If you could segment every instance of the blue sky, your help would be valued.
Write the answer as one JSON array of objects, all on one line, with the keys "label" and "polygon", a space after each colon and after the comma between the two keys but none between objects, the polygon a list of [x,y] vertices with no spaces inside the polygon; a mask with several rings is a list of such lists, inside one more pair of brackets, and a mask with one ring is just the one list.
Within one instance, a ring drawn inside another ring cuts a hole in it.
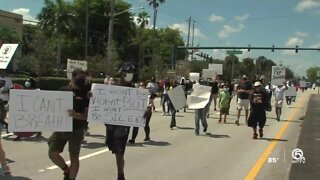
[{"label": "blue sky", "polygon": [[[168,26],[180,29],[186,39],[188,25],[187,20],[190,16],[196,21],[195,28],[195,45],[200,44],[200,46],[249,46],[272,46],[273,44],[277,47],[295,47],[297,44],[300,47],[320,47],[320,0],[243,0],[239,1],[231,0],[166,0],[165,4],[160,6],[158,18],[157,27],[164,27]],[[249,53],[244,49],[244,54],[238,57],[242,58],[249,57],[255,58],[262,55],[273,60],[278,64],[281,60],[284,65],[288,66],[298,75],[304,75],[307,68],[314,66],[318,66],[320,59],[320,52],[314,52],[310,51],[297,53],[286,51],[276,51],[274,54],[269,51],[253,50]],[[43,6],[43,0],[1,0],[0,5],[1,9],[18,13],[23,14],[25,19],[33,20],[40,11]],[[148,5],[146,0],[127,0],[135,7],[144,6],[151,16],[153,15],[152,10]],[[225,58],[225,50],[207,50],[206,52],[216,58]],[[133,10],[134,14],[142,10]]]}]

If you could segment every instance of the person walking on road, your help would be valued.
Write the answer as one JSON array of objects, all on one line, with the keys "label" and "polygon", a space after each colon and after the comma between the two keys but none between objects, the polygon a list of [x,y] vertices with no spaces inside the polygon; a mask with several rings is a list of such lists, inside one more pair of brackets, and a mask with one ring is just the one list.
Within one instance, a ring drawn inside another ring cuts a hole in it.
[{"label": "person walking on road", "polygon": [[146,111],[144,115],[144,117],[146,120],[145,129],[144,127],[145,133],[145,137],[144,141],[148,141],[152,140],[150,138],[150,122],[152,115],[152,110],[154,106],[154,99],[156,98],[156,94],[152,94],[151,96],[150,94],[148,106]]},{"label": "person walking on road", "polygon": [[[293,96],[288,96],[285,92],[285,96],[287,107],[290,108],[291,108],[291,107]],[[292,86],[290,81],[288,81],[286,85],[287,85],[288,89],[291,85]]]},{"label": "person walking on road", "polygon": [[223,86],[223,92],[222,90],[219,94],[219,102],[220,114],[219,123],[223,122],[222,121],[222,116],[224,116],[224,123],[226,123],[226,122],[228,111],[230,107],[230,102],[231,96],[229,90],[229,86],[228,88],[229,84],[228,86],[227,84]]},{"label": "person walking on road", "polygon": [[[10,175],[10,169],[8,165],[7,164],[6,159],[6,155],[1,142],[1,137],[0,139],[0,161],[1,167],[0,172],[0,176],[3,175]],[[3,126],[1,123],[0,126],[0,136],[2,133]]]},{"label": "person walking on road", "polygon": [[11,79],[12,78],[9,78],[5,70],[0,70],[0,114],[0,123],[5,126],[7,133],[9,133],[8,130],[8,124],[5,120],[7,116],[6,104],[7,105],[9,101],[9,93],[10,89],[13,89],[13,83]]},{"label": "person walking on road", "polygon": [[280,121],[281,116],[282,112],[283,101],[285,90],[289,89],[288,88],[286,84],[286,82],[284,82],[283,85],[278,85],[275,89],[275,103],[276,119],[278,121]]},{"label": "person walking on road", "polygon": [[229,79],[228,81],[227,79],[226,84],[226,85],[228,89],[228,91],[230,95],[229,104],[228,108],[227,115],[229,115],[230,107],[233,96],[234,90],[234,86]]},{"label": "person walking on road", "polygon": [[[68,86],[60,88],[61,91],[72,91],[74,95],[73,98],[73,110],[68,110],[69,116],[73,118],[73,132],[54,132],[51,136],[48,141],[49,151],[49,157],[53,163],[62,169],[64,173],[64,180],[75,180],[79,170],[79,156],[82,142],[84,138],[84,134],[86,125],[89,102],[88,94],[90,93],[86,87],[86,75],[84,71],[77,69],[72,72],[72,78],[71,82]],[[72,165],[68,166],[62,156],[59,154],[63,152],[66,143],[70,144],[69,145],[69,153],[71,164]]]},{"label": "person walking on road", "polygon": [[240,124],[239,122],[241,114],[242,109],[246,110],[245,111],[245,116],[246,124],[248,120],[249,108],[250,101],[249,99],[249,95],[252,88],[252,85],[248,80],[246,75],[243,75],[243,81],[241,82],[240,83],[237,88],[238,102],[237,100],[238,105],[237,110],[238,110],[237,119],[235,123],[235,124],[239,126]]},{"label": "person walking on road", "polygon": [[217,100],[219,92],[219,85],[217,80],[217,76],[213,78],[209,85],[212,87],[211,95],[210,98],[208,106],[207,118],[208,116],[209,118],[210,108],[213,100],[214,106],[214,111],[217,111]]},{"label": "person walking on road", "polygon": [[[161,100],[161,104],[163,109],[163,113],[162,115],[164,116],[169,114],[169,108],[168,104],[169,100],[169,97],[167,93],[170,87],[170,82],[171,81],[167,80],[164,82],[163,91],[163,92]],[[168,106],[167,108],[167,112],[166,109],[166,105]]]},{"label": "person walking on road", "polygon": [[258,135],[257,132],[257,128],[259,125],[259,137],[262,138],[263,136],[263,129],[265,125],[266,121],[266,109],[268,105],[268,98],[266,93],[264,92],[266,91],[262,91],[261,82],[257,81],[254,85],[254,90],[250,95],[251,110],[250,113],[248,120],[248,126],[253,128],[253,139],[257,139]]}]

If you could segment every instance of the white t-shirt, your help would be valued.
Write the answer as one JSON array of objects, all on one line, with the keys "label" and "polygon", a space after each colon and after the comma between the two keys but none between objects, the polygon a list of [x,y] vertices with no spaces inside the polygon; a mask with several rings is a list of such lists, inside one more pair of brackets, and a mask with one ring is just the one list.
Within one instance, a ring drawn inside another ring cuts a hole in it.
[{"label": "white t-shirt", "polygon": [[2,99],[4,101],[9,101],[9,93],[10,89],[14,88],[13,87],[13,83],[12,80],[8,77],[1,77],[0,79],[0,83],[4,85],[2,86],[4,87],[0,88],[0,99]]},{"label": "white t-shirt", "polygon": [[275,88],[275,100],[283,100],[285,91],[286,90],[286,86],[284,86],[280,88],[278,87]]}]

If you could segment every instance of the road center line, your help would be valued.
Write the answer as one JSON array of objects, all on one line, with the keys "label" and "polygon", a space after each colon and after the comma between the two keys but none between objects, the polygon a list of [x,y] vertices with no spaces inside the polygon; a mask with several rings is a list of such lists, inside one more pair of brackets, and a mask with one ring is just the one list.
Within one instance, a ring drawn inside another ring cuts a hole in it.
[{"label": "road center line", "polygon": [[[90,158],[91,157],[99,155],[105,153],[109,151],[109,149],[103,149],[105,150],[98,151],[94,153],[89,154],[84,156],[81,156],[79,159],[80,161],[86,159]],[[55,165],[47,168],[45,169],[49,170],[53,170],[59,168],[59,167]],[[70,161],[67,161],[66,164],[70,165]]]},{"label": "road center line", "polygon": [[[279,141],[275,141],[271,142],[263,153],[255,164],[250,170],[246,177],[245,176],[245,180],[254,180],[262,168],[265,163],[267,159],[270,155],[276,146],[278,142]],[[275,137],[275,139],[281,139],[281,138],[285,132],[291,122],[300,110],[301,109],[295,109],[289,114],[288,119],[287,123],[286,121],[285,123],[278,132]],[[301,107],[305,99],[307,99],[304,97],[308,95],[306,94],[302,95],[304,96],[299,97],[299,101],[297,104],[298,107]]]}]

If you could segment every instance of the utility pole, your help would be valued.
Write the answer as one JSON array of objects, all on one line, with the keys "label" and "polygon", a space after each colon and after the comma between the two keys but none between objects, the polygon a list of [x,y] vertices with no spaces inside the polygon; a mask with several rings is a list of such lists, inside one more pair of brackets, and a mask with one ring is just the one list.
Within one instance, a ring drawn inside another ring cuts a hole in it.
[{"label": "utility pole", "polygon": [[114,16],[114,10],[115,0],[111,0],[110,3],[111,3],[110,6],[111,7],[110,12],[109,27],[108,38],[107,57],[106,66],[105,68],[106,74],[108,73],[112,73],[109,71],[111,70],[110,65],[111,67],[112,54],[113,46],[112,48],[112,43],[113,39],[112,41],[113,32]]},{"label": "utility pole", "polygon": [[[158,10],[157,7],[153,7],[154,9],[154,13],[153,28],[153,38],[152,42],[153,40],[152,45],[152,63],[154,67],[155,65],[156,69],[158,69],[158,61],[156,64],[155,48],[156,50],[156,23]],[[157,80],[158,76],[158,71],[156,70],[155,75]]]},{"label": "utility pole", "polygon": [[85,60],[87,59],[88,53],[88,32],[89,16],[89,0],[86,0],[86,23],[85,27],[86,25],[85,30]]},{"label": "utility pole", "polygon": [[[191,44],[193,48],[194,44],[194,38],[195,24],[195,20],[193,20],[193,24],[192,37],[192,44]],[[193,60],[194,51],[192,49],[191,60]]]},{"label": "utility pole", "polygon": [[189,51],[190,34],[191,22],[192,18],[190,17],[189,16],[188,23],[188,30],[187,43],[187,47],[186,45],[187,49],[186,47],[187,53],[186,60],[188,60],[189,54],[188,50]]}]

